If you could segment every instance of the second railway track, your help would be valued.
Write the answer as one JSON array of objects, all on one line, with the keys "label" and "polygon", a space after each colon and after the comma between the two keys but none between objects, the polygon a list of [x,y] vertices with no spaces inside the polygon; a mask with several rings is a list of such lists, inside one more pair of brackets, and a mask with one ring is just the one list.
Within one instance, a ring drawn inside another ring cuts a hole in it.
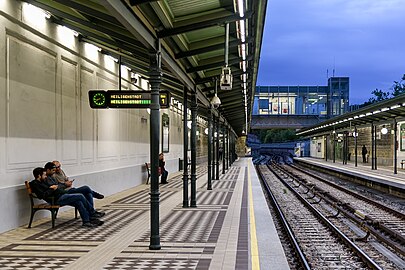
[{"label": "second railway track", "polygon": [[[276,191],[272,196],[277,200],[291,227],[294,236],[306,259],[310,258],[308,262],[310,269],[336,269],[340,268],[353,269],[404,269],[405,263],[403,249],[403,213],[393,211],[374,205],[375,209],[371,213],[366,210],[371,208],[366,202],[347,203],[342,199],[346,196],[351,196],[351,200],[361,200],[355,196],[341,194],[334,190],[330,190],[324,182],[325,187],[302,172],[294,171],[294,168],[285,168],[278,166],[267,167],[261,164],[258,168],[259,174],[271,190]],[[308,212],[310,207],[315,208],[309,212],[314,212],[316,217],[312,217]],[[321,225],[315,225],[318,219],[325,219]],[[332,227],[340,232],[327,233]],[[346,212],[342,217],[338,217],[341,210]],[[350,220],[349,215],[356,220]],[[301,204],[305,204],[305,210]]]}]

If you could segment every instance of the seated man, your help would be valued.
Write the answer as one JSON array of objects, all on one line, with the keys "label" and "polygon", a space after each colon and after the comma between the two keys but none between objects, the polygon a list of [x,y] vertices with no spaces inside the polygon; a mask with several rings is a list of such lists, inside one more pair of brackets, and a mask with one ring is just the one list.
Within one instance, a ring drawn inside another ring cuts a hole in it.
[{"label": "seated man", "polygon": [[[55,179],[60,183],[65,184],[65,190],[68,190],[72,188],[72,185],[73,181],[69,180],[69,179],[61,168],[61,163],[58,161],[56,160],[51,163],[55,164],[56,168],[55,173],[51,176]],[[91,190],[93,197],[97,199],[103,199],[104,197],[105,196],[101,194],[92,190]]]},{"label": "seated man", "polygon": [[39,198],[44,200],[50,203],[55,203],[61,206],[68,205],[75,207],[79,210],[80,216],[82,220],[84,227],[93,227],[102,225],[104,222],[98,219],[103,216],[103,213],[95,211],[83,194],[68,194],[65,190],[58,187],[58,185],[50,185],[46,183],[47,177],[45,168],[36,168],[32,171],[35,179],[30,182],[30,186],[32,190]]},{"label": "seated man", "polygon": [[[47,176],[46,181],[49,186],[53,185],[57,185],[58,187],[59,188],[65,191],[69,194],[73,194],[78,193],[83,194],[83,195],[87,200],[90,205],[94,208],[93,195],[93,191],[87,186],[83,186],[76,188],[72,188],[72,181],[69,180],[64,183],[59,182],[53,177],[56,171],[56,167],[54,163],[48,161],[45,165],[44,169],[46,170],[46,174]],[[68,188],[70,189],[65,189]]]}]

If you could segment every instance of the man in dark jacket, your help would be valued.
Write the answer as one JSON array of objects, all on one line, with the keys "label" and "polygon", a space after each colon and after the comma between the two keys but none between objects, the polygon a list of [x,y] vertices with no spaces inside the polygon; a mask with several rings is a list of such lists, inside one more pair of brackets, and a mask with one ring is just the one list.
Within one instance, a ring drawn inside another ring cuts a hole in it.
[{"label": "man in dark jacket", "polygon": [[365,145],[363,145],[362,149],[362,153],[363,163],[367,163],[367,153],[368,153],[367,149]]},{"label": "man in dark jacket", "polygon": [[57,169],[56,165],[52,162],[47,162],[44,167],[45,168],[47,177],[46,182],[49,186],[53,185],[57,185],[58,187],[59,188],[66,191],[66,193],[71,194],[79,193],[83,195],[87,200],[91,206],[93,208],[94,208],[93,195],[93,191],[87,186],[83,186],[76,188],[72,188],[72,183],[73,181],[60,182],[54,177]]},{"label": "man in dark jacket", "polygon": [[104,213],[98,212],[91,206],[85,197],[81,194],[68,194],[65,190],[58,187],[58,185],[50,185],[46,183],[47,176],[45,168],[36,168],[32,171],[35,179],[30,182],[30,186],[32,190],[39,198],[51,203],[57,204],[61,206],[68,205],[75,207],[79,210],[80,215],[83,222],[83,227],[93,227],[98,226],[103,224],[103,222],[97,218],[103,217]]},{"label": "man in dark jacket", "polygon": [[159,168],[161,175],[161,184],[167,184],[168,171],[165,170],[165,164],[164,155],[165,154],[161,153],[159,155]]}]

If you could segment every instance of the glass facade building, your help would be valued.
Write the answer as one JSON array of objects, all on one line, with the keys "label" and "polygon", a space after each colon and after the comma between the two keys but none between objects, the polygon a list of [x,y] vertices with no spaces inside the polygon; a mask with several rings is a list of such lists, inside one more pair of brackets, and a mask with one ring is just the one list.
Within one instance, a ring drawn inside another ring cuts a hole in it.
[{"label": "glass facade building", "polygon": [[332,77],[328,79],[328,85],[324,86],[256,86],[253,109],[253,115],[317,115],[321,118],[328,118],[339,115],[349,111],[349,77]]}]

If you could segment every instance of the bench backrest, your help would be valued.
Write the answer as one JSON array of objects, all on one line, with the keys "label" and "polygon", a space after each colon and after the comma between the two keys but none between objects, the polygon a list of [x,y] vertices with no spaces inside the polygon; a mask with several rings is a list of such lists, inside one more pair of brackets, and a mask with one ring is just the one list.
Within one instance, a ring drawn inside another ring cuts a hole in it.
[{"label": "bench backrest", "polygon": [[31,188],[30,185],[29,181],[25,181],[25,184],[27,192],[29,196],[32,207],[34,204],[34,198],[36,198],[38,197],[34,194],[36,193],[33,193]]},{"label": "bench backrest", "polygon": [[149,178],[150,176],[150,163],[145,163],[146,168],[148,175]]}]

